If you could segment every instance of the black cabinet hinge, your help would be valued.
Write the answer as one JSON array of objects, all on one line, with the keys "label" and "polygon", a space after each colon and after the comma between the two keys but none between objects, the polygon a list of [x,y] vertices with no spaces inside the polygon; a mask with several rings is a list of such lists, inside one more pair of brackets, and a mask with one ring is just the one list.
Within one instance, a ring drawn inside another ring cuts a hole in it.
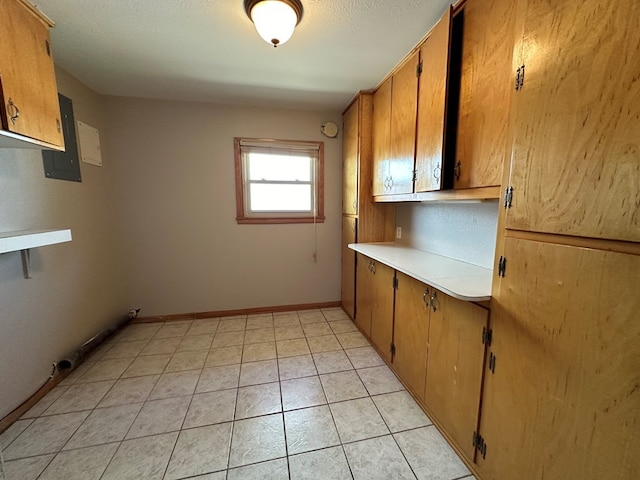
[{"label": "black cabinet hinge", "polygon": [[492,329],[488,328],[485,326],[484,328],[483,326],[482,337],[482,343],[488,346],[491,346],[492,340]]},{"label": "black cabinet hinge", "polygon": [[413,173],[412,177],[412,181],[417,181],[417,170],[413,170],[412,175]]},{"label": "black cabinet hinge", "polygon": [[416,76],[419,78],[423,70],[423,64],[422,59],[418,64],[416,68]]},{"label": "black cabinet hinge", "polygon": [[489,358],[489,360],[488,367],[491,372],[495,374],[496,357],[491,351]]},{"label": "black cabinet hinge", "polygon": [[396,277],[394,277],[392,281],[392,285],[394,289],[397,289],[398,287],[398,278]]},{"label": "black cabinet hinge", "polygon": [[51,50],[49,41],[45,41],[45,48],[46,52],[49,57],[51,56]]},{"label": "black cabinet hinge", "polygon": [[396,351],[395,345],[392,342],[390,345],[390,351],[391,355],[395,355]]},{"label": "black cabinet hinge", "polygon": [[516,73],[515,86],[515,90],[518,91],[522,89],[524,84],[525,72],[525,65],[523,64],[517,69]]},{"label": "black cabinet hinge", "polygon": [[498,264],[498,276],[501,277],[505,277],[506,269],[506,258],[502,256],[500,256]]},{"label": "black cabinet hinge", "polygon": [[487,457],[486,456],[487,446],[485,441],[482,436],[475,431],[474,430],[473,437],[473,445],[479,452],[482,455],[483,459]]},{"label": "black cabinet hinge", "polygon": [[505,191],[504,202],[504,208],[511,208],[512,204],[513,196],[513,187],[509,186],[510,187],[507,187]]}]

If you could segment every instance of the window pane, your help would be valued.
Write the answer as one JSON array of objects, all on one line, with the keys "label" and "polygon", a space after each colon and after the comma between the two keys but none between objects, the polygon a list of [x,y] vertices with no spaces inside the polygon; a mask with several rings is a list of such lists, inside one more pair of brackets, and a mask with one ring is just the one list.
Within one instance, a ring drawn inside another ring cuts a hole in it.
[{"label": "window pane", "polygon": [[248,157],[249,180],[258,180],[311,181],[311,171],[312,161],[309,156],[301,155],[293,155],[271,154],[251,152]]},{"label": "window pane", "polygon": [[250,210],[254,212],[276,211],[291,212],[310,212],[312,209],[311,192],[311,185],[283,185],[261,184],[250,184]]}]

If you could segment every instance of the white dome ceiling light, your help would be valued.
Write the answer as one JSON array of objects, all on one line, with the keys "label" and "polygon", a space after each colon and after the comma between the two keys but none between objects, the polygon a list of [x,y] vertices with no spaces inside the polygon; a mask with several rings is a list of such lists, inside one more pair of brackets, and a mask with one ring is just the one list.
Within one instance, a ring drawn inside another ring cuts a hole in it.
[{"label": "white dome ceiling light", "polygon": [[247,14],[254,24],[259,35],[268,43],[276,47],[283,44],[291,38],[295,28],[302,18],[303,12],[303,7],[300,0],[244,0],[244,7]]}]

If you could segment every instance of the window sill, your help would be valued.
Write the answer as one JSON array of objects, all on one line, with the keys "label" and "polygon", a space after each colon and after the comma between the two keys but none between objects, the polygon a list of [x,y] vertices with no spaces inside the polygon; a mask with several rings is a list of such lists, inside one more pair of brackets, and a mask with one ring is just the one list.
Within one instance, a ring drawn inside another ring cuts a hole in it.
[{"label": "window sill", "polygon": [[290,224],[313,223],[324,223],[325,216],[313,218],[314,217],[237,217],[236,220],[238,224]]}]

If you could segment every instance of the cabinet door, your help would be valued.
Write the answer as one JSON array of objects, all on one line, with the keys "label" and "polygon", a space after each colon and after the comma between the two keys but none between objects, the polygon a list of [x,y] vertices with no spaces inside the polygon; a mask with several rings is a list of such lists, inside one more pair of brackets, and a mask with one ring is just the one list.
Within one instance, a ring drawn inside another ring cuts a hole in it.
[{"label": "cabinet door", "polygon": [[371,322],[373,303],[373,283],[372,260],[369,258],[358,253],[356,257],[357,258],[356,277],[356,301],[357,305],[355,319],[356,324],[366,336],[371,337]]},{"label": "cabinet door", "polygon": [[393,281],[395,273],[394,269],[378,262],[374,262],[373,271],[372,299],[371,330],[371,341],[380,351],[384,357],[389,361],[391,360],[390,349],[393,337],[394,299]]},{"label": "cabinet door", "polygon": [[25,5],[15,0],[0,0],[0,69],[3,105],[0,109],[2,120],[2,127],[6,130],[64,148],[64,144],[53,61],[50,47],[49,26]]},{"label": "cabinet door", "polygon": [[372,193],[374,196],[388,194],[389,192],[387,187],[390,176],[389,169],[390,145],[391,119],[391,97],[392,79],[388,78],[378,89],[373,96],[372,129],[372,146],[373,176],[373,184]]},{"label": "cabinet door", "polygon": [[444,171],[444,148],[446,101],[449,53],[451,8],[448,8],[441,20],[436,25],[420,50],[420,60],[422,67],[422,72],[419,79],[417,133],[416,140],[416,192],[436,190],[443,188]]},{"label": "cabinet door", "polygon": [[348,248],[348,244],[356,242],[356,237],[357,219],[353,217],[348,217],[344,216],[342,226],[342,258],[341,269],[342,273],[341,284],[341,290],[342,306],[346,313],[353,319],[355,311],[355,299],[356,263],[355,251]]},{"label": "cabinet door", "polygon": [[[429,347],[425,394],[425,403],[429,411],[457,444],[469,461],[473,462],[475,449],[469,440],[477,429],[485,348],[482,338],[483,328],[487,328],[488,318],[488,310],[468,302],[460,301],[435,290],[429,329]],[[441,309],[443,314],[437,315],[437,309]]]},{"label": "cabinet door", "polygon": [[359,161],[359,109],[360,101],[358,98],[344,115],[343,122],[343,214],[357,215],[358,211],[358,187],[359,177],[358,173]]},{"label": "cabinet door", "polygon": [[413,193],[413,174],[415,163],[415,150],[417,107],[418,83],[417,71],[419,59],[419,52],[416,52],[392,77],[391,123],[390,144],[390,158],[389,169],[391,181],[389,194]]},{"label": "cabinet door", "polygon": [[503,161],[505,153],[510,100],[513,84],[512,56],[516,7],[517,2],[510,0],[467,0],[463,8],[462,57],[456,149],[454,187],[460,189],[500,185]]},{"label": "cabinet door", "polygon": [[418,398],[424,399],[425,379],[427,364],[427,350],[429,326],[429,311],[424,301],[431,296],[431,288],[407,275],[397,272],[397,281],[393,343],[395,347],[395,353],[393,357],[393,364],[399,376]]},{"label": "cabinet door", "polygon": [[518,479],[635,479],[640,469],[640,458],[637,440],[640,436],[640,313],[640,256],[510,238],[505,238],[504,249],[507,265],[499,290],[492,300],[491,320],[493,335],[490,351],[495,356],[494,373],[486,372],[482,406],[480,431],[486,443],[486,459],[478,458],[480,477],[487,480]]},{"label": "cabinet door", "polygon": [[528,1],[522,15],[524,33],[521,47],[524,69],[522,86],[514,96],[515,113],[511,176],[514,203],[507,216],[507,228],[559,234],[640,242],[640,91],[638,49],[640,42],[640,2],[593,0],[578,2],[554,2]]}]

